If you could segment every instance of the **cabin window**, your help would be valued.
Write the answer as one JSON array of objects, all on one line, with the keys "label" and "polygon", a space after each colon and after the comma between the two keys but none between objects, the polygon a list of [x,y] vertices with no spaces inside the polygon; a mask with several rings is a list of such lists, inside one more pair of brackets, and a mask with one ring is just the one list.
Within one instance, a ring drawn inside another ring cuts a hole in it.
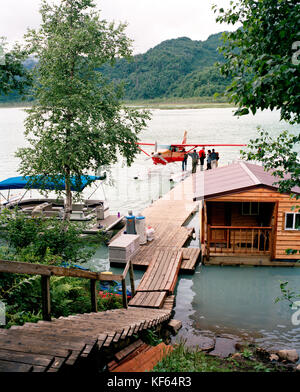
[{"label": "cabin window", "polygon": [[285,229],[288,230],[300,230],[300,213],[286,213],[285,218]]},{"label": "cabin window", "polygon": [[258,215],[259,213],[259,203],[257,202],[243,202],[242,205],[242,215]]}]

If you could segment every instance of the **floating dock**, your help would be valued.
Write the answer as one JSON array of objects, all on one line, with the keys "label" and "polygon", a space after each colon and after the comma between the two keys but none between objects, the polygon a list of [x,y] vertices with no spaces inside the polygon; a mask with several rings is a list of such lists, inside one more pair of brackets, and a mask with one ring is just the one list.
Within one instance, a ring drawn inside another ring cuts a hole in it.
[{"label": "floating dock", "polygon": [[119,225],[121,225],[124,218],[124,216],[117,217],[119,216],[116,215],[109,215],[108,217],[102,220],[98,220],[96,224],[92,227],[88,228],[83,231],[83,234],[96,234],[100,231],[108,232]]},{"label": "floating dock", "polygon": [[[192,236],[194,229],[185,227],[184,224],[189,220],[192,215],[198,211],[198,203],[193,201],[195,186],[193,176],[191,176],[178,184],[168,193],[143,210],[143,215],[145,216],[147,226],[151,226],[155,231],[155,236],[154,240],[144,245],[141,245],[137,253],[132,259],[134,268],[143,269],[147,269],[150,264],[154,254],[157,251],[169,251],[169,252],[182,250],[183,254],[182,261],[180,265],[180,272],[193,273],[196,265],[200,257],[200,249],[194,248],[189,249],[183,247]],[[124,266],[124,263],[110,262],[111,266],[120,267]],[[122,229],[116,236],[112,238],[111,242],[124,232]]]}]

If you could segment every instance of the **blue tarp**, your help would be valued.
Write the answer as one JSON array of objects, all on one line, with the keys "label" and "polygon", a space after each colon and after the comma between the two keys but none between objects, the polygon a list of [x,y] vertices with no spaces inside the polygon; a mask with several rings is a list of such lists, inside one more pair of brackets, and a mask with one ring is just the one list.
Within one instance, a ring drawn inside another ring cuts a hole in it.
[{"label": "blue tarp", "polygon": [[[54,182],[51,176],[47,177],[40,175],[30,177],[29,176],[21,177],[12,177],[0,182],[0,190],[17,189],[36,189],[59,190],[65,190],[64,176]],[[93,182],[97,180],[103,180],[106,176],[90,176],[86,175],[86,176],[75,177],[71,177],[71,191],[81,191],[88,185]]]}]

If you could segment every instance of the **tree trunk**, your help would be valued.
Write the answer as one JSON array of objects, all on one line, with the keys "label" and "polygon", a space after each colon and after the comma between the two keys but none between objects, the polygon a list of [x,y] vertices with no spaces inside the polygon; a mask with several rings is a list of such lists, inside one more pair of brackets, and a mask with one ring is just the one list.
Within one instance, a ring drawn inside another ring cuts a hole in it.
[{"label": "tree trunk", "polygon": [[66,196],[65,201],[64,216],[64,220],[66,221],[70,221],[70,217],[72,209],[72,197],[71,186],[70,171],[69,167],[67,167],[65,173],[65,186]]}]

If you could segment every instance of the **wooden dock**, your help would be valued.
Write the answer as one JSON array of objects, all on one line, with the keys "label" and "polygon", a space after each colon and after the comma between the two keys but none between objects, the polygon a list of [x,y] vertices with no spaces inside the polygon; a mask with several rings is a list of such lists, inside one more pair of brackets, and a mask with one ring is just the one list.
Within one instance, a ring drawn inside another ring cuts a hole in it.
[{"label": "wooden dock", "polygon": [[186,178],[186,180],[179,184],[163,198],[158,200],[143,211],[148,225],[150,224],[155,230],[155,239],[149,243],[141,246],[137,254],[133,257],[132,262],[135,267],[146,267],[147,269],[140,282],[135,295],[129,302],[129,307],[142,307],[161,308],[164,304],[166,298],[174,293],[178,277],[179,271],[183,271],[193,273],[197,262],[200,256],[200,249],[183,247],[193,232],[193,228],[187,228],[183,226],[197,209],[198,205],[192,201],[193,193],[193,177]]},{"label": "wooden dock", "polygon": [[[145,208],[142,214],[145,216],[147,226],[151,226],[155,232],[154,240],[144,245],[141,245],[137,253],[132,259],[132,263],[135,268],[142,269],[147,269],[151,261],[156,250],[183,251],[183,260],[180,266],[180,272],[193,273],[200,256],[200,248],[187,252],[187,248],[183,248],[185,244],[193,234],[193,228],[188,228],[183,226],[198,209],[198,203],[193,202],[195,186],[195,180],[192,175],[178,184],[169,192],[164,196]],[[117,262],[111,262],[111,266],[115,266],[119,267],[125,264]],[[116,236],[111,239],[111,242],[124,231],[122,229]]]},{"label": "wooden dock", "polygon": [[87,228],[83,231],[83,234],[87,234],[91,235],[92,234],[96,234],[100,231],[108,232],[110,230],[122,223],[124,216],[117,217],[119,216],[116,215],[109,215],[108,217],[102,220],[97,221],[97,222],[94,226]]}]

